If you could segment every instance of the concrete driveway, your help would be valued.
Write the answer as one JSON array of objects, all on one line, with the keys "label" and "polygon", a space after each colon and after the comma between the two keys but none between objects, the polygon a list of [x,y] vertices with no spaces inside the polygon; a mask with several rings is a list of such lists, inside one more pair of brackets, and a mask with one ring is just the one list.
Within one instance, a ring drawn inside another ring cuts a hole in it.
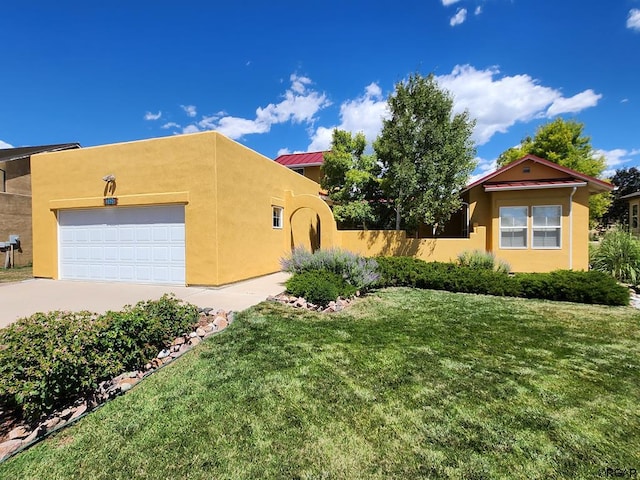
[{"label": "concrete driveway", "polygon": [[4,327],[20,318],[29,316],[37,312],[46,312],[54,310],[87,311],[102,313],[108,310],[120,310],[124,305],[137,303],[142,300],[156,300],[166,293],[174,293],[176,297],[198,306],[219,309],[241,311],[285,290],[283,283],[289,278],[289,273],[277,273],[217,288],[168,286],[115,283],[88,282],[36,279],[16,283],[0,284],[0,328]]}]

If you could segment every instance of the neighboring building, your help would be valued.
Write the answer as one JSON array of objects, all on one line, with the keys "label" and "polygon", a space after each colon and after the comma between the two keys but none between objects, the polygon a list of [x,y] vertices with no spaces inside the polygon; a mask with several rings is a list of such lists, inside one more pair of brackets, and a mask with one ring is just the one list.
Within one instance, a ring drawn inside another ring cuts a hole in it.
[{"label": "neighboring building", "polygon": [[[78,143],[0,149],[0,242],[8,242],[10,235],[18,235],[21,240],[14,251],[14,260],[15,266],[23,266],[32,263],[31,177],[30,160],[32,154],[80,148]],[[0,253],[2,263],[4,264],[4,253]]]},{"label": "neighboring building", "polygon": [[450,261],[466,250],[486,250],[509,262],[514,271],[584,270],[588,268],[588,195],[613,189],[610,184],[530,155],[474,182],[462,192],[465,208],[448,228],[452,238],[407,238],[406,231],[339,231],[328,204],[320,198],[319,184],[215,132],[200,133],[36,155],[32,159],[34,258],[34,276],[68,279],[187,285],[221,285],[281,270],[279,260],[298,245],[311,249],[340,247],[366,255],[409,255],[426,260]]},{"label": "neighboring building", "polygon": [[314,152],[290,154],[279,155],[274,161],[318,183],[321,183],[322,174],[321,169],[324,160],[323,155],[327,152],[321,151],[319,152]]},{"label": "neighboring building", "polygon": [[636,235],[640,235],[639,215],[640,205],[640,192],[634,192],[634,193],[621,197],[622,199],[626,199],[628,203],[629,207],[629,231]]}]

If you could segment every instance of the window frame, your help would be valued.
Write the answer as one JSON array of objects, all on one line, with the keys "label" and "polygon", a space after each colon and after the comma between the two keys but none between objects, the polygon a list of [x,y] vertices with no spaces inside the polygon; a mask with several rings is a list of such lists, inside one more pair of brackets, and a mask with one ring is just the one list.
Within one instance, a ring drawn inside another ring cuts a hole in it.
[{"label": "window frame", "polygon": [[292,167],[291,169],[292,171],[301,175],[304,176],[305,172],[305,168],[303,167]]},{"label": "window frame", "polygon": [[272,205],[272,228],[280,230],[283,229],[284,211],[284,207],[276,205]]},{"label": "window frame", "polygon": [[635,203],[631,205],[630,225],[632,229],[634,231],[638,229],[639,221],[638,223],[639,217],[638,212],[639,214],[640,207],[638,203]]},{"label": "window frame", "polygon": [[[562,249],[562,205],[554,204],[550,205],[539,205],[531,206],[531,249],[542,250],[558,250]],[[558,217],[559,221],[558,225],[535,226],[535,218],[534,209],[539,208],[549,208],[552,207],[556,207],[559,211]],[[554,246],[536,246],[534,240],[535,231],[551,231],[552,229],[558,231],[558,245]]]},{"label": "window frame", "polygon": [[[527,250],[529,247],[528,243],[529,219],[529,206],[518,205],[508,206],[499,206],[499,248],[507,250]],[[525,211],[526,224],[523,226],[502,226],[503,218],[503,210],[507,209],[524,209]],[[503,232],[508,231],[519,231],[524,230],[524,246],[516,247],[518,246],[503,246]]]}]

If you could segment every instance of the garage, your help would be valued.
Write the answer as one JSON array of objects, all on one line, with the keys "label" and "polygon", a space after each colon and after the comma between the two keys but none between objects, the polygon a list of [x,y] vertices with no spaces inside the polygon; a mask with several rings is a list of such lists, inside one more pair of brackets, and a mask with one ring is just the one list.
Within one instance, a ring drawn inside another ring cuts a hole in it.
[{"label": "garage", "polygon": [[185,218],[183,205],[142,207],[112,207],[58,211],[59,269],[61,279],[138,283],[185,285]]}]

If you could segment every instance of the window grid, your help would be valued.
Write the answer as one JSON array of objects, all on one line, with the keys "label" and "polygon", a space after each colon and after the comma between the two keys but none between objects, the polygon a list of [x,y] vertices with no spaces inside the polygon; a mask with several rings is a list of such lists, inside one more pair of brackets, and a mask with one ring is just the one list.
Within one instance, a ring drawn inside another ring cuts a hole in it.
[{"label": "window grid", "polygon": [[532,248],[537,249],[561,249],[562,226],[561,224],[562,212],[561,205],[547,205],[543,206],[532,206]]},{"label": "window grid", "polygon": [[272,227],[275,229],[282,229],[283,227],[283,207],[276,206],[272,206]]},{"label": "window grid", "polygon": [[499,211],[500,217],[500,248],[505,249],[527,249],[528,215],[528,207],[524,206],[514,206],[512,207],[500,207]]}]

